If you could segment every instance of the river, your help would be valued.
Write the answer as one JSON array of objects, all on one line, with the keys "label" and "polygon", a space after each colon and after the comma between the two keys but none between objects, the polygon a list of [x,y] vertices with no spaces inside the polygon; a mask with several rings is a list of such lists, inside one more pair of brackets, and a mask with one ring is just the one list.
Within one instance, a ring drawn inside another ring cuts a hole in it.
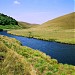
[{"label": "river", "polygon": [[51,42],[39,40],[31,38],[24,37],[20,36],[17,36],[9,34],[5,31],[1,31],[0,34],[0,35],[4,35],[12,38],[15,38],[21,42],[23,46],[27,46],[36,50],[36,49],[41,51],[45,53],[53,58],[58,60],[58,62],[66,64],[70,64],[75,65],[75,45],[64,44],[55,42]]}]

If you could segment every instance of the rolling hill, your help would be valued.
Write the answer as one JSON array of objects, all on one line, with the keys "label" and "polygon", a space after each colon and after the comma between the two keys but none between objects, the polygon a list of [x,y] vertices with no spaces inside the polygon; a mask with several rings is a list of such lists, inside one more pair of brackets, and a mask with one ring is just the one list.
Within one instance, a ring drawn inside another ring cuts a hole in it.
[{"label": "rolling hill", "polygon": [[16,30],[10,31],[8,32],[10,33],[18,35],[26,36],[27,37],[31,37],[44,40],[53,41],[64,43],[75,44],[75,39],[73,38],[75,38],[74,34],[75,30],[75,16],[74,18],[75,12],[72,13],[68,14],[67,14],[60,17],[56,18],[52,20],[50,20],[44,23],[37,27],[28,29],[27,30],[25,29],[21,30],[17,30],[16,32]]},{"label": "rolling hill", "polygon": [[24,29],[27,29],[32,27],[36,27],[40,24],[33,24],[25,22],[18,22],[18,25]]},{"label": "rolling hill", "polygon": [[75,22],[75,12],[68,14],[54,19],[52,20],[50,20],[42,24],[43,25],[42,28],[43,26],[48,27],[53,27],[51,26],[56,27],[58,27],[64,29],[75,29],[75,24],[74,26]]}]

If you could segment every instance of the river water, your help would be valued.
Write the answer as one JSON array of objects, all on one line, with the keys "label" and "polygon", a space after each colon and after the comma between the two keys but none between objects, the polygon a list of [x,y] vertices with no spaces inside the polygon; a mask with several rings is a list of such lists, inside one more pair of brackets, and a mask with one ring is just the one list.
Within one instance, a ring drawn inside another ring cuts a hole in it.
[{"label": "river water", "polygon": [[45,53],[53,58],[58,60],[58,62],[66,64],[70,64],[75,65],[75,45],[63,44],[55,42],[51,42],[39,40],[31,38],[24,37],[20,36],[17,36],[9,34],[5,31],[2,31],[1,33],[0,31],[0,35],[4,35],[12,38],[15,38],[21,42],[23,46],[27,46],[36,50],[36,49],[41,51]]}]

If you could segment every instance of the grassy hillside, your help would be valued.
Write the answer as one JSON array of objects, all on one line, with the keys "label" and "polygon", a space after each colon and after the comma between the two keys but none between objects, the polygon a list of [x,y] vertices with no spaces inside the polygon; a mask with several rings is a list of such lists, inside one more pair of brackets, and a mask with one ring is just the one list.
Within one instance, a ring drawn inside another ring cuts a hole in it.
[{"label": "grassy hillside", "polygon": [[64,43],[75,44],[75,38],[74,40],[75,36],[74,37],[75,29],[75,17],[74,19],[75,12],[68,14],[54,19],[44,23],[41,25],[37,27],[28,29],[19,30],[15,31],[17,30],[10,31],[8,32],[16,35],[23,35],[21,36],[31,37],[39,39],[51,41],[55,41]]},{"label": "grassy hillside", "polygon": [[75,24],[75,16],[74,18],[75,12],[68,14],[54,19],[49,21],[42,24],[44,27],[49,27],[47,26],[52,27],[59,27],[63,29],[75,29],[74,22]]},{"label": "grassy hillside", "polygon": [[27,29],[32,27],[36,27],[40,24],[32,24],[25,22],[18,22],[19,26],[20,26],[24,29]]},{"label": "grassy hillside", "polygon": [[6,37],[7,36],[0,36],[0,74],[3,75],[75,75],[75,66],[65,64],[61,64],[56,61],[58,60],[53,59],[45,54],[37,50],[33,50],[33,49],[23,46],[21,46],[20,42],[15,39]]}]

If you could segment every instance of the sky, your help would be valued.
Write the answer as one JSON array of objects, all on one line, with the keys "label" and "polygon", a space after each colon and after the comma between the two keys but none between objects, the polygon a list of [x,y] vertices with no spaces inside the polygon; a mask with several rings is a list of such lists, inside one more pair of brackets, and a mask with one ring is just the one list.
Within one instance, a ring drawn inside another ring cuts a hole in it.
[{"label": "sky", "polygon": [[68,14],[72,12],[74,12],[74,4],[75,0],[0,0],[0,13],[3,13],[14,18],[19,21],[22,21],[31,23],[35,23],[40,24],[52,19],[63,15]]}]

